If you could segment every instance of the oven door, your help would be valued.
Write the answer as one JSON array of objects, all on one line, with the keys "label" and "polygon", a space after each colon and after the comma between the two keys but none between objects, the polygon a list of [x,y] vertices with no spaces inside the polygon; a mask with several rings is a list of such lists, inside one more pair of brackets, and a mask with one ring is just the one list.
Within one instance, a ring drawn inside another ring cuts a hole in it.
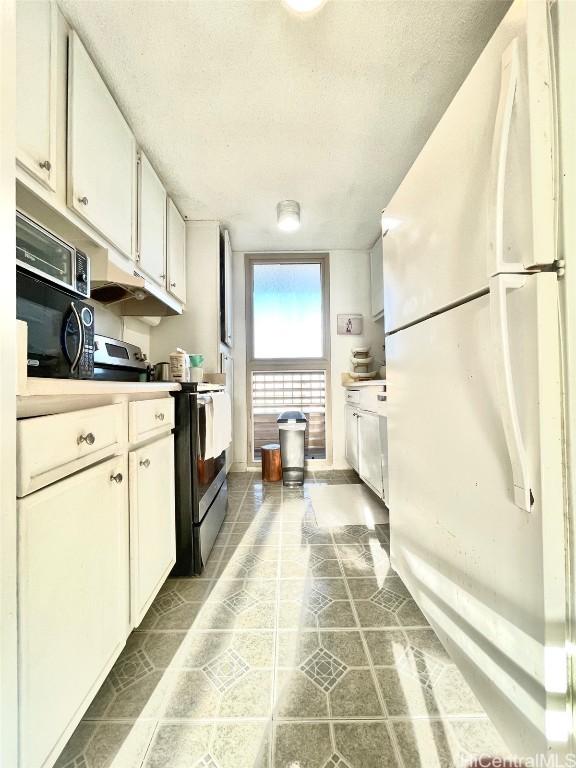
[{"label": "oven door", "polygon": [[18,269],[17,274],[17,318],[27,323],[28,334],[27,356],[28,360],[27,373],[29,377],[63,378],[93,378],[93,309],[87,304],[72,297],[63,291]]}]

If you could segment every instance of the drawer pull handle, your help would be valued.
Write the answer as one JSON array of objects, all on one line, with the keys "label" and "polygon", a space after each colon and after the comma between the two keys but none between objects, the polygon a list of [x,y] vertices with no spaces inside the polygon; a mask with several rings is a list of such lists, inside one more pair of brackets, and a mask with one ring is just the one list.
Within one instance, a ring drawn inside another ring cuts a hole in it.
[{"label": "drawer pull handle", "polygon": [[155,419],[159,420],[160,421],[164,421],[165,415],[164,413],[159,413],[155,414]]},{"label": "drawer pull handle", "polygon": [[123,475],[120,473],[116,473],[118,474],[113,474],[110,476],[110,480],[116,482],[114,483],[121,484],[123,481]]},{"label": "drawer pull handle", "polygon": [[90,432],[85,435],[80,435],[77,439],[77,444],[80,445],[84,442],[88,445],[90,446],[94,444],[95,442],[95,437],[93,433]]},{"label": "drawer pull handle", "polygon": [[150,461],[147,457],[146,459],[142,460],[139,461],[140,466],[147,468],[150,466]]}]

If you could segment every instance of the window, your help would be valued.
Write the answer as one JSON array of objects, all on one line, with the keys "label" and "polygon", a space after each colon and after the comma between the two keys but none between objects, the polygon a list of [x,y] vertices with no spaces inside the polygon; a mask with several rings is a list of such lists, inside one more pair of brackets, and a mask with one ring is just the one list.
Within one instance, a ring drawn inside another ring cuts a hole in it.
[{"label": "window", "polygon": [[283,263],[254,264],[253,271],[253,351],[255,359],[268,359],[281,358],[286,359],[323,358],[322,289],[322,272],[320,263],[287,264]]},{"label": "window", "polygon": [[308,425],[305,436],[305,455],[311,459],[326,459],[326,374],[324,370],[316,371],[290,371],[274,372],[252,371],[253,458],[259,461],[261,446],[278,441],[277,417],[283,410],[301,410],[307,415]]},{"label": "window", "polygon": [[270,256],[248,255],[246,263],[247,365],[249,408],[249,455],[254,463],[259,461],[261,445],[278,441],[277,417],[283,410],[301,410],[309,417],[305,440],[306,459],[327,459],[330,444],[327,438],[329,375],[328,254],[306,256]]}]

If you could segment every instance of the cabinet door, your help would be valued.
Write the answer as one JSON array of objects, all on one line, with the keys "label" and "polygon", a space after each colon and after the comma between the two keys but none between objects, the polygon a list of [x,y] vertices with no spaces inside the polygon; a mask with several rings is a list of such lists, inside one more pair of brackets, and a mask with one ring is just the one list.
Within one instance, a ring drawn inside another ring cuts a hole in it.
[{"label": "cabinet door", "polygon": [[166,282],[166,192],[161,182],[150,163],[144,154],[140,153],[138,166],[138,263],[140,268],[155,282],[164,286]]},{"label": "cabinet door", "polygon": [[225,337],[224,342],[231,347],[233,342],[233,302],[232,298],[233,294],[232,273],[232,249],[228,230],[224,230],[224,300],[225,322]]},{"label": "cabinet door", "polygon": [[93,226],[126,256],[133,257],[133,231],[136,166],[136,152],[133,134],[77,35],[72,31],[69,44],[68,145],[68,205]]},{"label": "cabinet door", "polygon": [[379,416],[366,412],[359,412],[358,419],[358,457],[360,477],[382,498],[382,459],[379,420]]},{"label": "cabinet door", "polygon": [[[233,405],[234,401],[234,361],[231,355],[223,352],[220,356],[220,372],[225,374],[226,379],[225,386]],[[233,442],[226,451],[226,465],[227,473],[230,469],[232,464],[233,454]],[[232,423],[232,439],[234,442],[234,426]]]},{"label": "cabinet door", "polygon": [[175,500],[174,477],[174,451],[173,436],[172,435],[130,452],[130,517],[131,601],[131,619],[133,626],[138,626],[175,562]]},{"label": "cabinet door", "polygon": [[51,189],[55,190],[56,160],[56,95],[57,37],[58,11],[55,3],[36,0],[16,3],[16,101],[17,105],[16,118],[17,161],[41,183]]},{"label": "cabinet door", "polygon": [[383,267],[383,248],[382,239],[380,236],[375,243],[370,253],[371,291],[371,310],[373,318],[378,318],[382,316],[384,309]]},{"label": "cabinet door", "polygon": [[167,205],[167,259],[168,291],[184,304],[186,303],[186,227],[185,222],[172,200],[168,198]]},{"label": "cabinet door", "polygon": [[35,768],[52,764],[86,709],[125,641],[128,627],[128,520],[126,459],[122,457],[109,460],[18,501],[19,538],[18,561],[19,593],[19,677],[21,766]]},{"label": "cabinet door", "polygon": [[345,408],[345,455],[349,464],[358,472],[359,468],[358,455],[358,420],[356,408],[347,404]]},{"label": "cabinet door", "polygon": [[380,440],[382,463],[382,497],[387,506],[389,502],[389,494],[388,451],[387,428],[387,418],[380,415]]}]

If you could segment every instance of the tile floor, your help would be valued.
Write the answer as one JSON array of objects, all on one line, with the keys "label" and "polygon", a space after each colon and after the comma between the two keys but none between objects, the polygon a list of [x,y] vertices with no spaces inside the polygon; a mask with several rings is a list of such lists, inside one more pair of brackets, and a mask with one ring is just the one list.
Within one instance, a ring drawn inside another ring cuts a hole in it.
[{"label": "tile floor", "polygon": [[263,485],[257,473],[230,475],[229,512],[202,578],[168,580],[126,647],[58,761],[57,768],[444,768],[467,766],[473,756],[506,753],[502,744],[479,704],[389,563],[389,530],[385,524],[371,530],[358,524],[329,530],[318,528],[308,492],[314,483],[342,484],[359,481],[353,472],[312,472],[303,490],[287,490],[278,485]]}]

